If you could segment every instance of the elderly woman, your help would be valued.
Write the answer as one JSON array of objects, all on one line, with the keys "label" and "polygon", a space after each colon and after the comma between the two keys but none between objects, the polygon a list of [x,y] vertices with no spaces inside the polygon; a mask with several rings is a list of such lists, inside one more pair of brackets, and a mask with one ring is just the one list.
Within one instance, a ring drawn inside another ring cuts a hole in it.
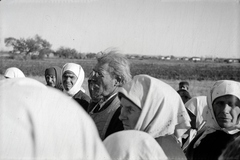
[{"label": "elderly woman", "polygon": [[154,138],[148,134],[144,132],[135,130],[129,130],[127,131],[123,131],[117,132],[107,137],[103,142],[106,148],[112,159],[113,160],[166,160],[168,159],[162,149]]},{"label": "elderly woman", "polygon": [[25,77],[24,73],[18,68],[14,67],[11,67],[9,68],[5,71],[4,76],[6,78],[16,78]]},{"label": "elderly woman", "polygon": [[45,71],[45,78],[47,85],[48,86],[58,89],[62,91],[63,90],[62,83],[62,79],[61,68],[57,66],[52,66],[54,67],[47,68]]},{"label": "elderly woman", "polygon": [[183,135],[190,127],[190,119],[181,98],[175,90],[169,85],[155,78],[151,77],[147,75],[138,75],[133,78],[133,81],[125,85],[119,93],[119,97],[121,101],[122,109],[119,118],[123,123],[125,130],[138,130],[146,132],[156,139],[159,144],[169,159],[186,159],[186,158],[177,140],[181,140]]},{"label": "elderly woman", "polygon": [[206,124],[202,132],[199,133],[192,141],[188,147],[186,154],[189,159],[198,159],[196,158],[202,159],[217,160],[220,155],[222,151],[226,146],[232,139],[240,134],[239,126],[240,122],[239,123],[240,109],[240,83],[235,81],[227,80],[220,80],[215,83],[211,89],[207,97],[207,104],[208,102],[207,110],[203,110],[202,114],[205,118]]},{"label": "elderly woman", "polygon": [[84,83],[85,74],[83,69],[80,65],[73,63],[67,63],[63,66],[62,71],[62,73],[63,91],[65,93],[71,97],[79,103],[85,110],[86,111],[88,110],[88,106],[90,101],[90,97],[86,94],[85,95],[85,91],[82,87],[83,81]]},{"label": "elderly woman", "polygon": [[110,160],[110,157],[98,135],[96,127],[92,120],[83,109],[79,108],[77,104],[66,96],[55,89],[50,88],[35,80],[27,78],[3,80],[0,83],[0,112],[0,127],[1,125],[0,134],[0,159],[16,159],[41,160],[46,159],[51,160],[55,159],[62,160]]}]

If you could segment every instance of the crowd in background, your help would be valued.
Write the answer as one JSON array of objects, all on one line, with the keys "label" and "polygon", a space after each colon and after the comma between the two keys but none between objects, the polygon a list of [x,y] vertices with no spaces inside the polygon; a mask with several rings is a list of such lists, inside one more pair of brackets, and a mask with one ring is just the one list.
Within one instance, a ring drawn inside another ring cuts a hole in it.
[{"label": "crowd in background", "polygon": [[232,80],[220,80],[215,82],[206,95],[192,97],[188,91],[190,86],[186,80],[179,83],[179,90],[175,90],[168,84],[154,77],[144,74],[137,75],[132,78],[130,70],[130,64],[123,54],[110,50],[97,58],[97,63],[94,67],[88,79],[88,85],[89,95],[86,94],[82,85],[85,78],[84,70],[79,63],[67,63],[63,66],[49,66],[45,71],[46,85],[32,79],[25,77],[22,71],[14,67],[7,69],[4,75],[6,79],[0,81],[0,159],[84,159],[88,160],[99,159],[133,160],[140,159],[144,160],[181,159],[193,160],[198,159],[220,160],[239,159],[240,143],[239,138],[240,132],[240,83]]}]

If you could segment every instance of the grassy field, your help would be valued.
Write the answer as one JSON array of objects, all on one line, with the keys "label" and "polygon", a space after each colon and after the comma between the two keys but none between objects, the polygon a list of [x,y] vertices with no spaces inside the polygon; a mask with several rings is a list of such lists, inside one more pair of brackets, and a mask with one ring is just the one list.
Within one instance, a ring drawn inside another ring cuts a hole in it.
[{"label": "grassy field", "polygon": [[[230,79],[240,81],[240,63],[224,63],[202,62],[197,62],[175,61],[161,61],[154,59],[151,60],[130,60],[131,64],[131,72],[133,76],[140,74],[147,74],[157,78],[169,84],[176,90],[178,89],[178,83],[183,80],[187,80],[190,84],[190,88],[189,91],[192,96],[206,95],[208,90],[216,80],[225,79]],[[3,75],[5,71],[8,67],[18,67],[24,72],[26,76],[37,80],[45,84],[44,72],[47,67],[53,66],[57,66],[62,67],[66,63],[72,62],[80,64],[83,68],[85,72],[86,78],[84,82],[83,87],[88,93],[87,84],[87,79],[92,69],[96,63],[95,59],[76,60],[74,59],[57,59],[35,60],[24,60],[4,59],[0,59],[0,79],[3,79]]]},{"label": "grassy field", "polygon": [[[190,87],[189,91],[191,95],[191,96],[195,96],[206,95],[207,93],[207,92],[214,82],[215,81],[207,80],[201,81],[193,80],[189,80]],[[161,79],[166,83],[167,83],[172,86],[175,90],[178,90],[178,83],[181,81],[177,80],[167,80]],[[36,80],[44,84],[46,84],[44,76],[28,76],[28,77]],[[87,79],[89,78],[87,78],[84,80],[83,87],[86,91],[87,94],[89,95],[87,84]],[[0,75],[0,80],[4,79],[3,75]]]}]

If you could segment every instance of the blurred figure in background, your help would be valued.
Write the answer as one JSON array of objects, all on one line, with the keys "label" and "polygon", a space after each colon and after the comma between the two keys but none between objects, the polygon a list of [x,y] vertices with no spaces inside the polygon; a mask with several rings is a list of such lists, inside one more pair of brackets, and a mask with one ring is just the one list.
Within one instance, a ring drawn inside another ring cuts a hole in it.
[{"label": "blurred figure in background", "polygon": [[188,91],[184,89],[181,89],[177,91],[178,93],[181,97],[184,104],[189,100],[191,99],[191,97]]},{"label": "blurred figure in background", "polygon": [[186,158],[181,147],[181,141],[185,133],[190,127],[190,118],[182,101],[180,97],[176,91],[169,85],[156,78],[146,75],[136,75],[131,82],[126,84],[119,92],[119,96],[121,103],[121,113],[119,117],[123,124],[125,130],[138,130],[143,131],[149,134],[154,138],[155,138],[169,159],[186,159]]},{"label": "blurred figure in background", "polygon": [[16,78],[25,77],[24,73],[18,68],[14,67],[11,67],[9,68],[5,71],[4,76],[6,78]]},{"label": "blurred figure in background", "polygon": [[106,160],[110,160],[110,157],[98,135],[96,128],[92,120],[83,109],[78,106],[79,105],[55,89],[50,88],[35,80],[27,78],[22,79],[1,80],[0,84],[0,127],[0,159],[32,159],[36,160],[45,159],[57,159]]},{"label": "blurred figure in background", "polygon": [[235,81],[229,80],[221,80],[214,83],[208,94],[207,99],[207,108],[202,110],[202,116],[206,122],[205,126],[196,136],[190,143],[186,151],[186,154],[189,160],[194,159],[202,159],[217,160],[221,154],[223,149],[225,149],[228,143],[236,137],[240,135],[240,119],[239,121],[240,113],[240,83]]},{"label": "blurred figure in background", "polygon": [[93,119],[98,129],[100,137],[103,140],[109,135],[118,131],[123,130],[123,126],[121,121],[119,120],[120,110],[121,110],[120,106],[120,102],[117,95],[119,88],[123,86],[123,85],[131,80],[130,67],[129,63],[126,57],[116,51],[112,50],[97,58],[97,62],[89,78],[89,92],[91,97],[93,101],[91,103],[89,107],[89,114]]},{"label": "blurred figure in background", "polygon": [[113,160],[166,160],[168,159],[161,147],[154,138],[147,133],[141,131],[133,130],[129,130],[127,131],[123,131],[117,132],[107,137],[103,142],[108,152]]},{"label": "blurred figure in background", "polygon": [[189,83],[186,81],[181,81],[179,84],[179,90],[187,90],[188,92],[189,87]]},{"label": "blurred figure in background", "polygon": [[62,77],[61,68],[57,66],[52,66],[54,67],[47,68],[45,71],[45,78],[47,85],[48,86],[58,89],[62,91],[63,91],[62,82]]},{"label": "blurred figure in background", "polygon": [[62,71],[62,80],[64,92],[65,93],[69,96],[73,98],[75,100],[83,107],[86,112],[89,106],[90,98],[86,93],[85,95],[85,91],[82,87],[82,83],[83,84],[85,78],[85,74],[83,69],[80,65],[73,63],[67,63],[63,66]]}]

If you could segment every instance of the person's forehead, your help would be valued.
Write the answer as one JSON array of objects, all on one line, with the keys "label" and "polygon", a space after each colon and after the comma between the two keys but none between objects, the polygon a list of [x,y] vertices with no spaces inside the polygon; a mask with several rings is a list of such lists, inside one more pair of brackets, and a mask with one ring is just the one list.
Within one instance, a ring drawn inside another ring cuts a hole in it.
[{"label": "person's forehead", "polygon": [[99,63],[95,65],[97,66],[94,67],[94,70],[99,71],[108,71],[109,67],[109,64],[107,63],[101,64],[103,63]]},{"label": "person's forehead", "polygon": [[232,95],[225,95],[220,97],[219,97],[215,99],[215,103],[217,101],[239,101],[239,100],[236,96]]},{"label": "person's forehead", "polygon": [[138,108],[139,110],[139,107],[129,99],[123,96],[120,101],[121,101],[121,104],[127,107],[129,107]]},{"label": "person's forehead", "polygon": [[53,74],[46,74],[46,77],[55,77],[55,75]]},{"label": "person's forehead", "polygon": [[63,75],[66,76],[76,76],[72,71],[66,70],[68,71],[65,71]]}]

